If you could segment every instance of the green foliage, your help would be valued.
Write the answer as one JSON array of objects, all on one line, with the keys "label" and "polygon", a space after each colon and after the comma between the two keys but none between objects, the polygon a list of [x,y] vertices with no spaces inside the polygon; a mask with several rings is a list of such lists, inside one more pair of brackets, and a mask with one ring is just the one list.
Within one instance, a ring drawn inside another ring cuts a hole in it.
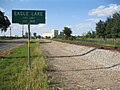
[{"label": "green foliage", "polygon": [[[22,66],[24,66],[27,62],[27,58],[26,56],[28,55],[26,54],[27,52],[26,48],[27,49],[26,45],[24,48],[24,46],[20,46],[20,47],[13,51],[7,56],[4,58],[0,58],[0,89],[5,90],[14,90],[12,89],[16,88],[17,77],[21,70],[22,70]],[[22,58],[22,59],[19,57],[24,57],[22,56],[26,57],[26,58]],[[24,49],[21,49],[22,48]]]},{"label": "green foliage", "polygon": [[28,50],[27,44],[23,45],[22,45],[16,49],[10,52],[10,54],[4,58],[0,58],[0,90],[47,90],[48,86],[47,85],[47,80],[46,76],[43,71],[46,67],[45,61],[43,57],[43,56],[40,51],[40,47],[37,46],[40,44],[35,43],[31,43],[31,56],[32,66],[32,70],[30,71],[27,66],[28,63],[27,58],[27,48]]},{"label": "green foliage", "polygon": [[95,39],[97,38],[94,39],[89,38],[82,40],[83,39],[79,40],[80,43],[87,44],[91,44],[101,46],[107,46],[116,47],[120,47],[120,39],[116,39],[116,41],[114,43],[112,39],[103,40],[101,39]]},{"label": "green foliage", "polygon": [[31,70],[27,69],[26,71],[25,67],[21,72],[18,77],[18,88],[17,86],[18,90],[48,90],[47,79],[46,74],[45,76],[44,72],[47,68],[47,66],[44,58],[40,50],[40,47],[35,47],[37,48],[34,48],[33,52],[35,57],[34,58],[32,62],[32,68]]},{"label": "green foliage", "polygon": [[120,12],[118,13],[113,14],[113,26],[111,32],[113,38],[119,38],[120,36]]},{"label": "green foliage", "polygon": [[1,10],[0,13],[0,27],[1,31],[6,31],[7,29],[10,25],[11,24],[9,18],[8,20],[7,16],[4,16],[4,14]]},{"label": "green foliage", "polygon": [[96,36],[96,32],[94,31],[88,31],[86,35],[85,34],[86,38],[95,38]]},{"label": "green foliage", "polygon": [[106,36],[107,38],[111,38],[112,37],[112,33],[110,32],[112,32],[113,22],[113,18],[112,17],[108,17],[105,23],[106,23]]},{"label": "green foliage", "polygon": [[105,22],[104,22],[100,20],[96,25],[96,34],[100,37],[104,38],[105,40],[106,36],[106,26]]},{"label": "green foliage", "polygon": [[52,37],[48,36],[45,36],[46,39],[50,39]]},{"label": "green foliage", "polygon": [[37,37],[37,33],[33,33],[33,36],[36,37]]},{"label": "green foliage", "polygon": [[69,40],[76,40],[76,36],[72,36],[67,39]]},{"label": "green foliage", "polygon": [[40,40],[41,36],[39,35],[35,38],[39,38]]},{"label": "green foliage", "polygon": [[71,36],[72,33],[71,28],[65,27],[64,26],[63,34],[64,32],[65,36],[66,39]]},{"label": "green foliage", "polygon": [[117,12],[111,16],[108,17],[106,21],[101,21],[101,20],[97,23],[96,24],[96,30],[94,33],[93,31],[91,32],[89,31],[86,35],[87,38],[96,38],[94,37],[100,38],[104,38],[104,40],[107,38],[112,38],[117,39],[115,38],[120,38],[120,12]]}]

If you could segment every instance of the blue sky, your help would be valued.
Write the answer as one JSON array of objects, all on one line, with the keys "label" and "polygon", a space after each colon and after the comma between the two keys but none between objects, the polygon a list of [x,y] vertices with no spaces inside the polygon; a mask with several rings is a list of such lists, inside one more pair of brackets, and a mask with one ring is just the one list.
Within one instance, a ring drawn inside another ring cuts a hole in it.
[{"label": "blue sky", "polygon": [[[86,32],[92,30],[90,29],[95,30],[95,24],[100,20],[104,20],[110,15],[111,15],[116,12],[120,11],[120,0],[0,0],[0,10],[1,10],[9,17],[10,21],[12,17],[12,10],[46,10],[46,24],[32,25],[31,27],[31,31],[32,33],[35,32],[40,35],[45,32],[50,32],[52,28],[53,29],[56,29],[60,31],[64,30],[63,29],[63,27],[67,26],[70,27],[74,35],[80,35]],[[15,35],[21,36],[21,32],[22,26],[18,24],[13,24],[11,25],[12,29],[12,33],[13,37]],[[1,37],[3,35],[9,35],[9,27],[6,33],[0,33]],[[27,31],[27,25],[24,26],[25,32]]]}]

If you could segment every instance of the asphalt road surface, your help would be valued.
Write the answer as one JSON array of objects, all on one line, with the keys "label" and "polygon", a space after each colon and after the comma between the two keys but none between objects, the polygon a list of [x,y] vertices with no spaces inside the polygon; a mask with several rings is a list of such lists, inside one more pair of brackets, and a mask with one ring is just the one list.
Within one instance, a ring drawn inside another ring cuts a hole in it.
[{"label": "asphalt road surface", "polygon": [[18,39],[14,40],[0,40],[0,51],[3,50],[5,50],[16,46],[27,42],[27,39]]}]

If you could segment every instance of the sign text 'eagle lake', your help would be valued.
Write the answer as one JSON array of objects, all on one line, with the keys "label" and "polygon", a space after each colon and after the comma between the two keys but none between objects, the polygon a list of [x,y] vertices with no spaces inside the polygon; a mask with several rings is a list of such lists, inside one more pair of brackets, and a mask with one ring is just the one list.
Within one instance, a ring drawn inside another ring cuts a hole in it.
[{"label": "sign text 'eagle lake'", "polygon": [[45,23],[45,11],[43,10],[12,10],[12,23],[26,24],[34,24]]}]

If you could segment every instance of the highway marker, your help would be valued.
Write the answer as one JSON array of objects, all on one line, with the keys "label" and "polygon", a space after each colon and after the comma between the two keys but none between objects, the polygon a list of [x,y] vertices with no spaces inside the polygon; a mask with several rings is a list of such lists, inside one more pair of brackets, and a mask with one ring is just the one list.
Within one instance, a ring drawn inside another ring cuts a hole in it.
[{"label": "highway marker", "polygon": [[30,52],[30,26],[31,24],[34,25],[42,23],[45,24],[45,10],[12,10],[12,23],[18,23],[24,25],[22,24],[27,24],[28,26],[28,67],[31,69]]}]

